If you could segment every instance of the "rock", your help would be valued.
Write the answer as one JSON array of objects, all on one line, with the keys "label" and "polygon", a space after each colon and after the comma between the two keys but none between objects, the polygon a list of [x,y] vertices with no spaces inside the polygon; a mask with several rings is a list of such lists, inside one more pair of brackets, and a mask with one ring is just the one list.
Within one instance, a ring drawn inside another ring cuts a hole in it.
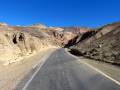
[{"label": "rock", "polygon": [[[73,40],[71,45],[69,48],[73,49],[77,49],[80,52],[85,52],[87,53],[87,57],[94,59],[95,59],[106,62],[114,64],[118,64],[119,66],[120,62],[120,56],[119,58],[120,52],[120,22],[116,22],[118,23],[114,23],[106,25],[98,29],[93,30],[95,31],[90,31],[85,33],[81,35],[76,36],[77,38],[74,38],[74,43]],[[77,41],[77,40],[79,37],[79,41]],[[77,42],[76,44],[76,40]],[[84,57],[84,54],[83,55]]]},{"label": "rock", "polygon": [[0,30],[0,62],[1,62],[5,65],[15,62],[20,60],[20,58],[24,57],[24,56],[32,54],[36,52],[38,52],[44,48],[48,48],[50,46],[51,48],[52,44],[48,38],[40,36],[39,38],[36,36],[29,34],[31,33],[26,32],[11,30]]}]

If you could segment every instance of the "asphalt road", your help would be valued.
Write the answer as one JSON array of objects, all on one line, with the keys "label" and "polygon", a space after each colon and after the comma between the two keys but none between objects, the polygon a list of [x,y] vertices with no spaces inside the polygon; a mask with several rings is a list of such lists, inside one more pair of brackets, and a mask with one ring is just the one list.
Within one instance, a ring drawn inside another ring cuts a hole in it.
[{"label": "asphalt road", "polygon": [[111,80],[107,78],[98,72],[93,69],[82,63],[78,63],[77,59],[74,57],[73,57],[67,53],[66,52],[64,49],[59,49],[52,53],[39,70],[34,76],[30,81],[26,82],[25,87],[24,85],[23,90],[120,90],[120,86]]}]

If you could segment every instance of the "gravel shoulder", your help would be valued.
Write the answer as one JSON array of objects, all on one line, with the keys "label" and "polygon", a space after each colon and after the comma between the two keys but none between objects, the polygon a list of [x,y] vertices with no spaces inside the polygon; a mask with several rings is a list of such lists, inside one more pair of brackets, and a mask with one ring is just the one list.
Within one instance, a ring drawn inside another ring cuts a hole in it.
[{"label": "gravel shoulder", "polygon": [[120,67],[118,66],[113,65],[111,64],[98,61],[93,60],[91,59],[87,59],[83,57],[82,58],[81,56],[77,62],[81,61],[81,60],[86,63],[87,63],[92,66],[96,68],[104,73],[114,79],[120,82]]},{"label": "gravel shoulder", "polygon": [[28,56],[26,57],[22,60],[18,62],[16,62],[6,66],[0,65],[0,90],[11,90],[19,83],[22,78],[24,78],[24,77],[33,67],[35,65],[39,62],[40,62],[40,58],[41,58],[48,53],[50,53],[55,50],[57,49],[55,48],[51,48],[43,50],[38,53],[31,56]]},{"label": "gravel shoulder", "polygon": [[78,59],[77,62],[80,63],[82,62],[90,65],[95,68],[99,70],[110,77],[119,82],[120,82],[120,67],[115,65],[112,65],[112,64],[99,61],[98,61],[91,59],[86,58],[81,56],[82,57],[78,57],[70,53],[68,49],[65,50],[71,55],[77,58]]}]

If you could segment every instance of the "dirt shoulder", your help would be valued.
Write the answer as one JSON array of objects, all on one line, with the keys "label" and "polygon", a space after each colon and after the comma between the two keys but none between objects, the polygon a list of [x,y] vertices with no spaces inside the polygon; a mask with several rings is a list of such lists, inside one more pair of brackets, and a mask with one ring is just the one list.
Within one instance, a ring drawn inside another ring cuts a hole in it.
[{"label": "dirt shoulder", "polygon": [[85,57],[80,57],[80,60],[79,58],[78,62],[82,60],[84,62],[94,67],[107,75],[116,80],[119,82],[120,82],[120,67],[118,66],[117,66],[107,63],[102,62],[89,59],[83,58]]},{"label": "dirt shoulder", "polygon": [[57,49],[55,48],[49,48],[51,49],[47,49],[43,50],[36,54],[31,56],[29,56],[18,62],[13,63],[7,66],[0,65],[0,90],[12,90],[16,85],[33,67],[35,65],[39,62],[40,62],[40,58],[41,58],[48,53],[50,53],[55,50]]},{"label": "dirt shoulder", "polygon": [[92,67],[97,69],[105,74],[115,80],[119,82],[120,82],[120,66],[115,65],[108,63],[100,61],[95,61],[97,60],[90,59],[80,56],[81,57],[77,56],[76,56],[72,54],[71,53],[69,50],[70,49],[65,49],[66,51],[67,52],[74,57],[76,57],[78,63],[81,63],[82,62],[86,64],[87,65],[92,66]]}]

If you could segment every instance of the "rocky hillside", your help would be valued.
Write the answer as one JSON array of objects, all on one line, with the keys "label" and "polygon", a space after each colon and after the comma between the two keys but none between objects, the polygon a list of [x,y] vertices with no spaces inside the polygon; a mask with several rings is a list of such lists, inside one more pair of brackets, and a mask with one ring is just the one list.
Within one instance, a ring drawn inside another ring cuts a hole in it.
[{"label": "rocky hillside", "polygon": [[76,53],[77,51],[77,55],[81,55],[87,57],[97,60],[107,62],[114,64],[116,64],[120,65],[120,49],[119,51],[120,47],[120,22],[115,23],[109,24],[97,29],[93,30],[92,30],[81,35],[79,35],[71,41],[75,40],[74,41],[70,46],[69,44],[71,51],[72,49],[72,52]]},{"label": "rocky hillside", "polygon": [[[21,60],[21,59],[25,57],[23,56],[28,56],[37,52],[40,52],[38,51],[45,49],[43,48],[47,48],[51,47],[50,48],[54,46],[56,47],[57,46],[55,40],[54,42],[54,38],[51,37],[51,36],[44,32],[42,32],[42,28],[44,27],[39,27],[39,29],[35,29],[36,28],[31,27],[27,27],[13,26],[8,26],[4,24],[1,24],[0,27],[0,63],[5,65],[7,64]],[[41,28],[41,31],[39,30],[40,28]]]},{"label": "rocky hillside", "polygon": [[83,28],[68,27],[64,28],[58,27],[48,27],[44,25],[39,24],[35,24],[27,26],[18,26],[20,25],[15,26],[11,26],[4,23],[0,23],[0,63],[5,64],[7,64],[18,61],[26,56],[32,55],[33,53],[38,52],[43,49],[55,46],[53,47],[64,47],[64,45],[68,43],[69,40],[76,37],[78,33],[83,33],[87,31],[87,29],[85,30],[81,29]]},{"label": "rocky hillside", "polygon": [[0,63],[4,64],[8,64],[19,60],[25,56],[28,55],[28,56],[36,52],[38,52],[44,48],[55,47],[65,47],[70,48],[72,52],[76,53],[77,55],[81,55],[87,57],[101,61],[107,62],[115,64],[120,64],[120,56],[119,58],[120,51],[119,53],[120,45],[119,46],[120,38],[119,39],[120,32],[120,22],[115,23],[109,24],[108,24],[96,29],[85,28],[75,27],[48,27],[44,25],[39,24],[35,24],[27,26],[18,26],[20,25],[14,26],[10,26],[4,23],[0,23]]}]

